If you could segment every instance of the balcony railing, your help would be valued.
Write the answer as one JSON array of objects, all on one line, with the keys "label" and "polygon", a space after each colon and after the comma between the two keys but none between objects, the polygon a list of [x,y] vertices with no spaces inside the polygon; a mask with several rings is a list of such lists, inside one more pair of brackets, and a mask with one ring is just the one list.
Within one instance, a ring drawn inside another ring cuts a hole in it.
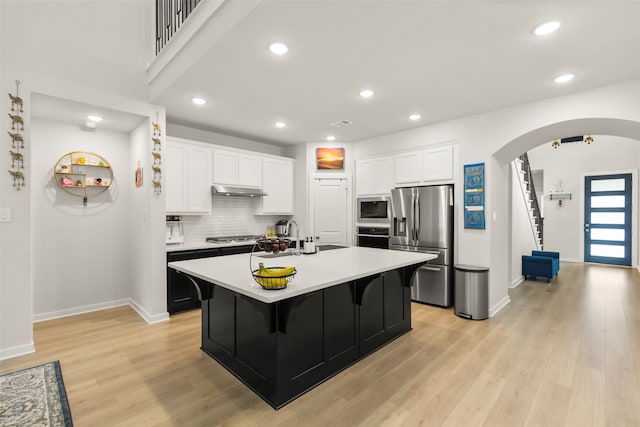
[{"label": "balcony railing", "polygon": [[202,0],[156,0],[156,56],[164,48],[188,17]]}]

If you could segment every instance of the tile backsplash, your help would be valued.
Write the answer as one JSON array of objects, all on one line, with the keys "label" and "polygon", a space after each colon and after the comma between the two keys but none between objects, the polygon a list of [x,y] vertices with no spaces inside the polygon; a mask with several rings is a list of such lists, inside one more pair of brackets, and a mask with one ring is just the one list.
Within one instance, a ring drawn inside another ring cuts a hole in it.
[{"label": "tile backsplash", "polygon": [[257,200],[252,198],[220,196],[212,196],[212,215],[190,216],[182,216],[183,223],[185,244],[202,242],[208,237],[260,234],[266,234],[268,225],[274,225],[278,220],[291,218],[287,216],[272,216],[254,215]]}]

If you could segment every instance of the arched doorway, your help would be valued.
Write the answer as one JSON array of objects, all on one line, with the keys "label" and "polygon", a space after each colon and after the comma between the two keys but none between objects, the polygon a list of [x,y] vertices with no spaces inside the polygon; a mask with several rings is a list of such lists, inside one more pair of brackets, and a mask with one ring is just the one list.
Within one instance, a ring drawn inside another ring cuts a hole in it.
[{"label": "arched doorway", "polygon": [[[499,208],[497,213],[506,219],[511,216],[510,203],[505,203],[511,196],[509,182],[510,162],[519,155],[547,142],[560,138],[576,135],[608,135],[628,138],[640,141],[640,122],[631,120],[611,118],[583,118],[554,123],[530,131],[510,141],[493,154],[492,159],[493,170],[492,175],[496,193],[494,197],[504,202],[496,204]],[[511,239],[511,227],[501,228],[493,227],[491,231],[491,239],[492,255],[498,255],[502,262],[496,262],[495,266],[499,268],[501,277],[507,279],[512,260]],[[638,254],[634,254],[633,266],[637,265]]]}]

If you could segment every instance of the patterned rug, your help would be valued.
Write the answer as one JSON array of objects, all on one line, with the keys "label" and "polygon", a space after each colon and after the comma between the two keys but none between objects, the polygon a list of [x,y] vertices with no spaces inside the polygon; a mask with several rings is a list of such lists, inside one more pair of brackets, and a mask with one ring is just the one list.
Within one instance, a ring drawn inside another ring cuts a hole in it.
[{"label": "patterned rug", "polygon": [[11,373],[0,375],[0,426],[22,426],[65,427],[73,425],[59,363],[55,361],[38,366]]}]

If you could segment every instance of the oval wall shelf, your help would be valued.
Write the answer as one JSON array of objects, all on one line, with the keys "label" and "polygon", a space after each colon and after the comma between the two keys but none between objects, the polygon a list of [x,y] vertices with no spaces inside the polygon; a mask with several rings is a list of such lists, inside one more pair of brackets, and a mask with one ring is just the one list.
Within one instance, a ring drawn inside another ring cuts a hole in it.
[{"label": "oval wall shelf", "polygon": [[102,156],[95,153],[83,151],[73,151],[62,156],[56,163],[53,170],[54,179],[60,188],[72,195],[83,198],[83,204],[86,205],[89,197],[93,197],[105,191],[112,185],[113,179],[113,172],[110,163]]}]

